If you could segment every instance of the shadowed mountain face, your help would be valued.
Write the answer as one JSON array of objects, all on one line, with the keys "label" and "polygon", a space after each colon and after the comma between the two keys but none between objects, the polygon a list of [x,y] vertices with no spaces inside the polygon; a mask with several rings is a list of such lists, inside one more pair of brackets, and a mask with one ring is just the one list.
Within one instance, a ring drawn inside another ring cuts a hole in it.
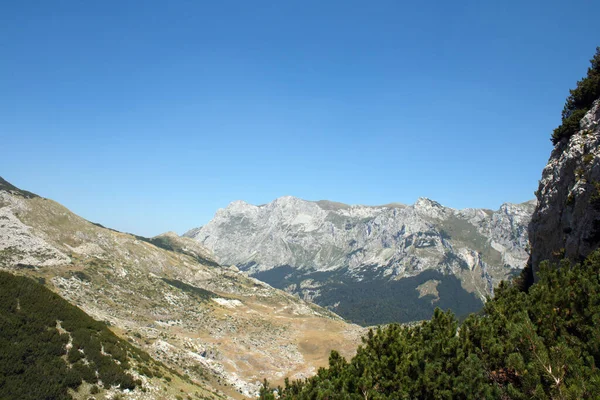
[{"label": "shadowed mountain face", "polygon": [[493,289],[500,281],[518,273],[527,262],[527,226],[536,203],[504,204],[496,211],[477,209],[453,210],[423,197],[413,205],[392,204],[384,206],[353,206],[327,201],[311,202],[288,196],[280,198],[266,205],[256,206],[240,201],[233,202],[227,208],[218,210],[213,220],[204,226],[192,230],[183,235],[194,239],[210,250],[221,264],[232,264],[261,280],[329,308],[344,317],[361,324],[376,324],[396,321],[407,322],[430,317],[435,307],[449,308],[461,315],[480,308],[485,297],[493,294]]},{"label": "shadowed mountain face", "polygon": [[0,179],[0,270],[32,277],[95,319],[106,322],[114,333],[179,374],[171,374],[173,383],[154,376],[150,385],[141,377],[148,392],[121,393],[123,398],[147,399],[185,397],[180,392],[193,393],[200,390],[199,396],[240,397],[256,395],[261,380],[265,377],[274,383],[282,383],[283,377],[302,378],[314,374],[319,367],[326,365],[330,351],[335,349],[350,357],[355,351],[364,329],[345,322],[332,312],[271,287],[232,268],[222,268],[214,259],[212,252],[193,240],[169,233],[152,238],[145,238],[115,231],[87,221],[55,202],[21,190]]}]

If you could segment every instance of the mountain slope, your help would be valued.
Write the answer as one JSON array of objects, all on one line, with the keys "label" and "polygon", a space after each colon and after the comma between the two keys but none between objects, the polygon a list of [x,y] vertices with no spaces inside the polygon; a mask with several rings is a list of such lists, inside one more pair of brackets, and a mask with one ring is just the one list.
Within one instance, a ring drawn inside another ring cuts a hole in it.
[{"label": "mountain slope", "polygon": [[393,204],[382,206],[353,206],[327,201],[311,202],[288,196],[259,207],[239,201],[231,203],[227,208],[218,210],[214,218],[207,225],[189,231],[184,235],[196,240],[214,253],[220,263],[231,264],[272,285],[300,295],[362,324],[372,324],[428,318],[435,307],[450,308],[462,314],[478,310],[486,296],[493,294],[494,285],[523,269],[528,257],[526,228],[535,203],[505,204],[497,211],[473,209],[454,210],[429,199],[420,199],[412,206]]},{"label": "mountain slope", "polygon": [[96,319],[109,323],[113,331],[180,373],[188,375],[193,381],[213,388],[223,395],[238,397],[255,393],[262,376],[276,381],[286,375],[300,377],[311,375],[318,367],[326,364],[329,351],[337,348],[347,355],[354,352],[362,329],[348,324],[332,313],[282,292],[231,269],[221,268],[211,257],[211,253],[190,239],[168,234],[149,239],[114,231],[86,221],[55,202],[17,190],[5,183],[0,190],[0,268],[44,280],[49,288]]},{"label": "mountain slope", "polygon": [[166,389],[162,376],[170,380],[169,389],[186,390],[207,397],[214,397],[211,392],[190,382],[180,385],[182,378],[126,341],[115,336],[104,323],[94,320],[82,311],[34,280],[0,271],[0,319],[2,323],[0,336],[0,399],[67,399],[74,395],[78,397],[96,394],[105,397],[130,394],[139,399],[154,399],[157,393]]}]

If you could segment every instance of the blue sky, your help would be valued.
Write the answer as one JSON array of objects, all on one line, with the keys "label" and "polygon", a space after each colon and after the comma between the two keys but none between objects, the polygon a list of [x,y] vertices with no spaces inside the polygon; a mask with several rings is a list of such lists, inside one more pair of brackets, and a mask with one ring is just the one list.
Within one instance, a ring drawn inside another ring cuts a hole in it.
[{"label": "blue sky", "polygon": [[86,218],[120,230],[151,236],[171,229],[180,233],[207,222],[219,208],[238,198],[259,205],[286,194],[312,200],[327,199],[356,204],[412,203],[423,195],[455,208],[474,207],[496,208],[503,202],[520,202],[531,199],[551,150],[550,137],[570,88],[584,75],[600,38],[599,1],[308,1],[24,1],[0,3],[0,175],[16,185],[57,201]]}]

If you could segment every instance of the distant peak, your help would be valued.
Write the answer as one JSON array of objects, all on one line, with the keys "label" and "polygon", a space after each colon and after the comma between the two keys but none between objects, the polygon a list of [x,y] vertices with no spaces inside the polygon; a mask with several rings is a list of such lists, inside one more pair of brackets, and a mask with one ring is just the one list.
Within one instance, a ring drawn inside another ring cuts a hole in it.
[{"label": "distant peak", "polygon": [[287,195],[283,196],[276,198],[273,202],[281,203],[285,203],[299,201],[304,201],[301,199],[290,195]]},{"label": "distant peak", "polygon": [[420,207],[432,207],[443,208],[443,206],[438,202],[425,197],[421,197],[415,202],[415,206]]},{"label": "distant peak", "polygon": [[517,208],[527,208],[534,209],[537,204],[537,199],[533,199],[528,201],[520,203],[514,203],[508,202],[504,203],[500,206],[500,210],[511,210]]},{"label": "distant peak", "polygon": [[278,198],[268,204],[270,204],[274,206],[288,206],[306,202],[307,201],[293,196],[287,195]]},{"label": "distant peak", "polygon": [[234,200],[236,201],[232,201],[229,205],[229,207],[235,207],[246,206],[250,205],[250,204],[242,200]]},{"label": "distant peak", "polygon": [[246,212],[246,210],[257,207],[242,200],[236,200],[231,202],[228,206],[224,208],[220,208],[217,210],[217,214],[223,214]]}]

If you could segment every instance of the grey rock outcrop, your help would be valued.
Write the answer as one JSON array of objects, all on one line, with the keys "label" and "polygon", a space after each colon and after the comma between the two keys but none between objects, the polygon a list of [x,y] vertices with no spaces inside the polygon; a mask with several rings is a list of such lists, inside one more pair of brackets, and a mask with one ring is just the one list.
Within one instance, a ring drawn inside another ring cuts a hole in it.
[{"label": "grey rock outcrop", "polygon": [[586,256],[600,244],[600,100],[597,100],[591,109],[580,122],[580,130],[573,136],[558,143],[553,150],[547,165],[544,169],[537,193],[538,204],[532,218],[529,233],[532,249],[531,258],[534,274],[541,261],[548,260],[554,261],[565,257],[577,262]]},{"label": "grey rock outcrop", "polygon": [[[404,278],[415,277],[429,270],[457,277],[463,289],[482,300],[493,293],[493,288],[502,280],[519,272],[529,257],[527,250],[527,226],[535,205],[534,201],[518,204],[504,204],[496,211],[477,209],[454,210],[429,199],[421,198],[413,205],[353,206],[327,201],[313,202],[287,196],[260,207],[240,201],[233,202],[226,208],[218,210],[213,220],[206,225],[188,232],[184,235],[193,238],[213,252],[219,262],[226,265],[234,264],[239,268],[271,284],[329,307],[343,315],[335,296],[325,295],[332,285],[342,282],[398,281]],[[284,274],[286,279],[275,279],[274,275]],[[278,274],[268,272],[272,270],[281,270]],[[296,276],[290,280],[290,270]]]}]

